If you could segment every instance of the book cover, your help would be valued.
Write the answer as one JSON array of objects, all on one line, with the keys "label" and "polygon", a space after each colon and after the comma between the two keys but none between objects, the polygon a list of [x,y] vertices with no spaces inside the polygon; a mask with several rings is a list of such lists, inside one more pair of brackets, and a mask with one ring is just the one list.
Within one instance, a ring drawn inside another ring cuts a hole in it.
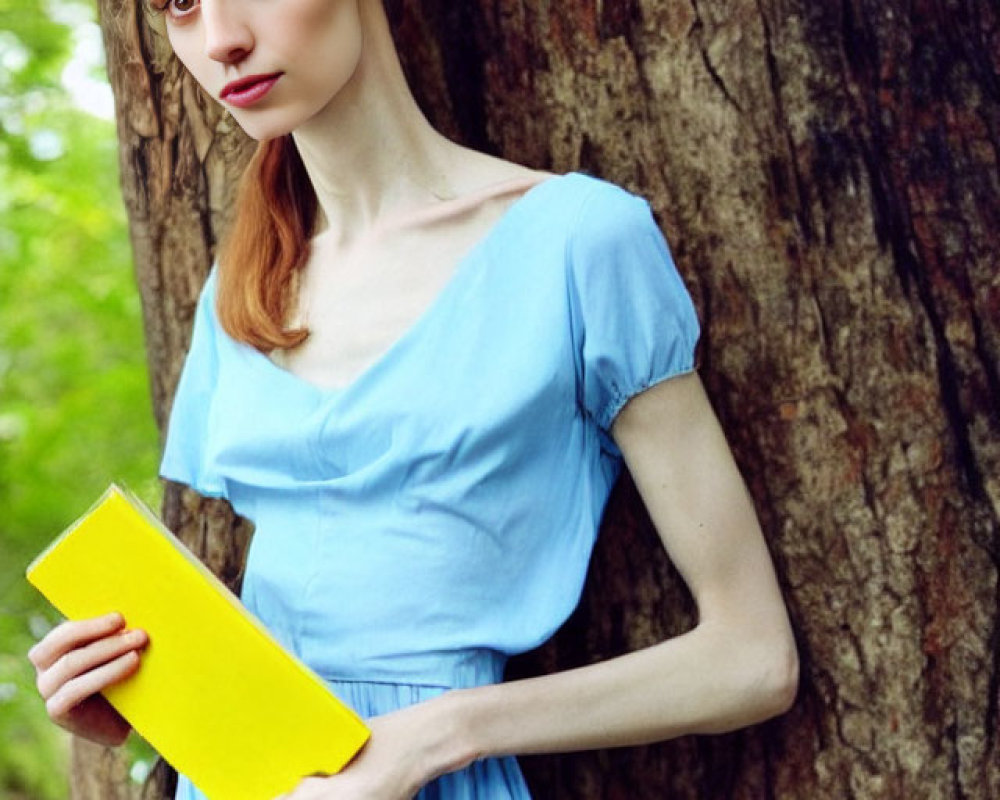
[{"label": "book cover", "polygon": [[84,516],[69,527],[27,567],[27,579],[68,619],[83,619],[121,611],[129,628],[142,628],[150,635],[138,670],[126,680],[102,691],[106,698],[171,765],[186,776],[212,800],[269,800],[292,789],[306,774],[338,772],[365,743],[370,733],[360,718],[330,692],[321,679],[294,655],[286,651],[228,588],[135,496],[113,484]]}]

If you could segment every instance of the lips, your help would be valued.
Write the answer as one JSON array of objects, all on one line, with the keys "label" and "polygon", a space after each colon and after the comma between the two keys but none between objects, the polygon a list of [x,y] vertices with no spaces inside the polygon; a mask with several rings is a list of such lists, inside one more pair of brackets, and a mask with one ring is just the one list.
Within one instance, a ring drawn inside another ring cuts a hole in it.
[{"label": "lips", "polygon": [[243,105],[254,102],[264,96],[277,81],[283,73],[278,73],[252,75],[227,84],[220,93],[220,98],[236,105]]}]

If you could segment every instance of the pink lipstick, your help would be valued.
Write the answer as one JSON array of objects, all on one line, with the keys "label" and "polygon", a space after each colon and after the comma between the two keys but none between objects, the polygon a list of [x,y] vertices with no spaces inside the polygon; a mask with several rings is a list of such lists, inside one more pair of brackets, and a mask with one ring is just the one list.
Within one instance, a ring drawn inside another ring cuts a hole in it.
[{"label": "pink lipstick", "polygon": [[231,105],[239,107],[247,107],[257,102],[266,95],[281,77],[282,73],[275,73],[268,75],[253,75],[227,84],[220,93],[220,99]]}]

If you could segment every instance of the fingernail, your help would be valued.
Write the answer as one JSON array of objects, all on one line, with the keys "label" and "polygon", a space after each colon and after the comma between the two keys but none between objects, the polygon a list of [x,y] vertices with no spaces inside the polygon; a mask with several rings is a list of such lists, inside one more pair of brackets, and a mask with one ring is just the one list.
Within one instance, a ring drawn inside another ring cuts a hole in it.
[{"label": "fingernail", "polygon": [[110,623],[116,623],[120,624],[123,620],[123,616],[118,612],[112,612],[106,616],[106,620]]}]

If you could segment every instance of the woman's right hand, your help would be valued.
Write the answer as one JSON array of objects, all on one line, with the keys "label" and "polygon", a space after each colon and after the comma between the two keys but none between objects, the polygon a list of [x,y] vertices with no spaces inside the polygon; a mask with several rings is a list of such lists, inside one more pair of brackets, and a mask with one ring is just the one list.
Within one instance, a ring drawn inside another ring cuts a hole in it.
[{"label": "woman's right hand", "polygon": [[117,746],[124,743],[132,727],[99,692],[107,686],[120,682],[136,671],[140,664],[140,651],[148,642],[148,635],[140,629],[121,630],[125,619],[118,613],[76,621],[66,621],[54,628],[28,651],[27,656],[36,668],[37,676],[36,685],[46,704],[47,713],[52,720],[72,733],[104,745]]}]

